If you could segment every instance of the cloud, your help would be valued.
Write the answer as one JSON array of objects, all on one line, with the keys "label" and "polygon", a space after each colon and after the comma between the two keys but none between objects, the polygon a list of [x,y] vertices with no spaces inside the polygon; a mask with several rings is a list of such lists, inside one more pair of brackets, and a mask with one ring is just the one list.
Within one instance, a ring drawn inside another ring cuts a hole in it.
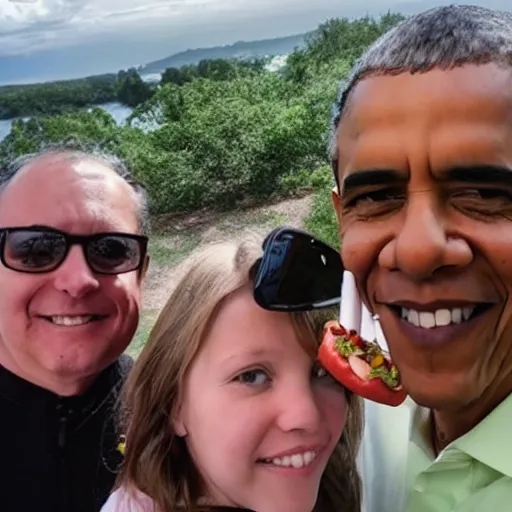
[{"label": "cloud", "polygon": [[[231,20],[235,23],[239,20],[250,21],[251,17],[269,17],[274,13],[297,12],[306,9],[311,9],[309,0],[123,0],[0,0],[0,55],[31,52],[37,50],[47,49],[53,45],[77,45],[85,43],[92,38],[110,34],[113,38],[125,31],[132,31],[136,34],[158,28],[167,30],[169,34],[182,32],[184,27],[194,26],[197,31],[209,25]],[[313,7],[319,12],[326,7],[335,8],[341,13],[343,9],[341,0],[316,0]],[[385,0],[377,0],[384,4]]]},{"label": "cloud", "polygon": [[[184,44],[203,44],[205,34],[216,32],[218,45],[219,34],[225,34],[226,43],[232,42],[232,36],[269,37],[313,29],[318,24],[328,17],[341,16],[359,16],[367,13],[378,14],[394,7],[389,0],[364,0],[357,2],[349,0],[258,0],[0,0],[0,56],[25,55],[56,49],[84,46],[101,41],[107,44],[129,39],[143,43],[157,39],[161,42],[182,40]],[[419,6],[429,0],[397,0],[401,6]],[[452,3],[447,0],[440,0],[436,3]]]},{"label": "cloud", "polygon": [[153,25],[157,26],[167,24],[169,30],[174,22],[178,26],[183,23],[186,25],[200,18],[204,19],[206,12],[212,13],[227,2],[222,0],[145,0],[143,4],[138,0],[0,0],[0,55],[5,55],[44,50],[57,45],[77,45],[85,43],[92,38],[103,35],[110,35],[114,37],[127,30],[138,32],[146,30]]},{"label": "cloud", "polygon": [[12,27],[36,26],[40,23],[48,23],[63,22],[70,19],[87,4],[87,0],[3,0],[0,9],[0,34],[4,33],[6,28],[8,30]]}]

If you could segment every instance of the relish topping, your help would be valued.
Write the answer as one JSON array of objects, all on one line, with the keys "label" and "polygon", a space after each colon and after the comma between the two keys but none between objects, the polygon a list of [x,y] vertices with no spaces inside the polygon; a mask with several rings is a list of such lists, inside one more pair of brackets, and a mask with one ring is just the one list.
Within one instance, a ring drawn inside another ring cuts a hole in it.
[{"label": "relish topping", "polygon": [[346,359],[350,356],[356,356],[362,359],[369,365],[371,369],[368,376],[368,379],[380,378],[388,387],[392,389],[397,388],[400,384],[400,379],[398,370],[394,364],[387,360],[378,344],[373,342],[361,342],[361,345],[354,343],[350,337],[344,336],[338,336],[335,343],[335,347],[342,357]]}]

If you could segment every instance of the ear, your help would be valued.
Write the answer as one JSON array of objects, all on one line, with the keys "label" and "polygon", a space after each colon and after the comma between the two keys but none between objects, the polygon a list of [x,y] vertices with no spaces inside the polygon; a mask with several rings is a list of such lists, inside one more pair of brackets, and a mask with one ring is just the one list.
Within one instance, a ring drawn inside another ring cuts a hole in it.
[{"label": "ear", "polygon": [[183,422],[174,420],[172,422],[173,429],[176,435],[183,438],[187,436],[187,432]]},{"label": "ear", "polygon": [[187,437],[187,430],[185,426],[180,408],[176,413],[172,414],[171,419],[171,424],[175,434],[179,437]]},{"label": "ear", "polygon": [[341,209],[339,191],[337,186],[336,186],[332,189],[331,194],[331,200],[334,208],[338,223],[339,226],[341,226]]}]

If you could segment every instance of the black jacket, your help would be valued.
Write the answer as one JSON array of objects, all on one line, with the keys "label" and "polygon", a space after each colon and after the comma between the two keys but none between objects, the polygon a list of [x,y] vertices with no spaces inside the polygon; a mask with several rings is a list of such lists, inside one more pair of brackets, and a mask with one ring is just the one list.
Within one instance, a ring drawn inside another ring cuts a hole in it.
[{"label": "black jacket", "polygon": [[0,366],[0,512],[98,512],[111,492],[122,457],[117,448],[119,440],[114,427],[115,417],[114,407],[117,401],[120,388],[132,364],[132,360],[124,355],[103,372],[83,396],[63,398],[23,380]]}]

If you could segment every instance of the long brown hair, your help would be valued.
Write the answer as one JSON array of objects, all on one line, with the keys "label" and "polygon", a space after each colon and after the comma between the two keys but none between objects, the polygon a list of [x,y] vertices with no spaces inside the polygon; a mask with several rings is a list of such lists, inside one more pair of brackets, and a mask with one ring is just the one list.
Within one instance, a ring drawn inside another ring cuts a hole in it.
[{"label": "long brown hair", "polygon": [[[157,512],[193,511],[202,493],[201,479],[191,459],[184,440],[173,432],[171,419],[180,402],[184,378],[200,347],[207,330],[224,299],[250,282],[249,271],[262,253],[260,237],[250,237],[239,243],[231,242],[214,244],[198,252],[189,259],[187,270],[161,312],[129,377],[122,396],[122,428],[126,435],[125,459],[117,482],[129,491],[141,491],[154,500]],[[362,431],[363,416],[361,400],[347,391],[349,410],[346,426],[323,475],[314,512],[330,512],[334,510],[360,512],[360,482],[356,467],[356,456]],[[314,358],[325,321],[336,317],[337,311],[323,310],[318,312],[292,313],[292,322],[302,345]]]}]

